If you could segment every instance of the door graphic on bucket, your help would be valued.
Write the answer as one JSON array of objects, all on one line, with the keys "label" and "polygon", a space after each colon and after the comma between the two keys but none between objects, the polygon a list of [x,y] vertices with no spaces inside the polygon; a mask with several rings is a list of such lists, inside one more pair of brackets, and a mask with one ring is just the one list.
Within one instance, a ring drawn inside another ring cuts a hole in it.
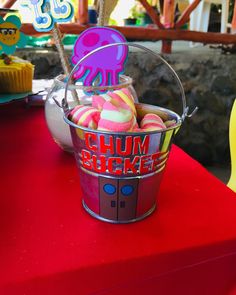
[{"label": "door graphic on bucket", "polygon": [[100,206],[100,215],[103,217],[108,219],[122,221],[134,219],[136,217],[136,213],[138,184],[139,179],[116,179],[103,177],[99,177]]}]

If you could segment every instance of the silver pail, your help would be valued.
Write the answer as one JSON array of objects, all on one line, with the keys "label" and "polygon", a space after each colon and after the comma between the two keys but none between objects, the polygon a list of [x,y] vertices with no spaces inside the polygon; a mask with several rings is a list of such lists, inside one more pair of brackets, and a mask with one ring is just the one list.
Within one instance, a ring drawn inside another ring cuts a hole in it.
[{"label": "silver pail", "polygon": [[[70,74],[65,92],[64,109],[65,113],[64,120],[70,127],[76,162],[79,169],[80,181],[82,192],[83,205],[86,211],[95,218],[105,221],[115,223],[128,223],[140,220],[151,214],[156,209],[157,196],[169,154],[172,142],[174,137],[186,116],[190,117],[186,103],[184,91],[181,83],[176,73],[164,59],[157,54],[146,48],[140,45],[131,43],[116,43],[103,46],[91,52],[79,61]],[[92,54],[107,47],[119,45],[133,46],[146,51],[158,58],[167,65],[176,79],[181,92],[183,108],[183,113],[181,116],[174,112],[167,109],[151,105],[136,103],[137,116],[141,118],[147,113],[156,113],[165,120],[175,120],[176,123],[171,127],[158,131],[136,132],[122,133],[93,130],[74,124],[68,117],[71,110],[68,110],[66,100],[67,87],[74,71],[80,62]]]}]

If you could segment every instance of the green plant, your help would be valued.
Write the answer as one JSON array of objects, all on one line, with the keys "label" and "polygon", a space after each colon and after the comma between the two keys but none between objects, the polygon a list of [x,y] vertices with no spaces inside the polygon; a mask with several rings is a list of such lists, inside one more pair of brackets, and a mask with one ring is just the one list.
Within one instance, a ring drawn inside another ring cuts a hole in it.
[{"label": "green plant", "polygon": [[144,13],[143,9],[139,2],[138,2],[130,9],[129,16],[131,18],[138,19],[142,17]]},{"label": "green plant", "polygon": [[111,18],[109,20],[109,25],[117,26],[117,21]]}]

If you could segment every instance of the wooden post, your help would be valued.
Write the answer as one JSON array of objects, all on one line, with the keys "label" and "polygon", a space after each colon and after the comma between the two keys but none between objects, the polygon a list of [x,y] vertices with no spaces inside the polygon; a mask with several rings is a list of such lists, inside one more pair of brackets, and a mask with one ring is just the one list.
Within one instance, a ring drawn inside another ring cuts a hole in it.
[{"label": "wooden post", "polygon": [[171,54],[172,52],[172,41],[170,40],[162,40],[162,45],[161,52],[165,54]]},{"label": "wooden post", "polygon": [[79,24],[83,25],[87,25],[88,23],[88,0],[79,0],[78,11],[78,20]]},{"label": "wooden post", "polygon": [[176,23],[175,28],[179,28],[189,21],[190,16],[191,12],[195,9],[202,0],[194,0],[184,11],[179,19]]},{"label": "wooden post", "polygon": [[[16,1],[17,0],[7,0],[3,6],[3,8],[11,8],[14,4]],[[4,12],[0,14],[2,17],[3,17],[8,13]]]},{"label": "wooden post", "polygon": [[3,8],[11,8],[13,6],[16,1],[17,0],[8,0],[4,3]]},{"label": "wooden post", "polygon": [[[109,26],[121,32],[125,37],[129,39],[150,41],[151,40],[155,41],[164,40],[178,40],[187,41],[198,42],[206,44],[236,44],[236,34],[229,34],[206,32],[201,32],[185,30],[177,30],[173,29],[167,30],[168,29],[161,30],[150,27],[137,27],[113,26]],[[84,26],[80,25],[77,23],[66,23],[58,25],[62,34],[73,34],[78,35],[86,29],[93,26],[88,25]],[[27,35],[36,36],[40,36],[48,34],[48,32],[39,32],[35,30],[32,24],[22,24],[21,31]]]},{"label": "wooden post", "polygon": [[[164,0],[163,15],[163,24],[165,28],[166,29],[170,29],[174,28],[174,23],[175,5],[175,0]],[[172,41],[168,40],[163,40],[162,43],[162,53],[171,53],[172,49]]]},{"label": "wooden post", "polygon": [[174,27],[174,23],[175,5],[175,0],[166,0],[164,1],[163,16],[163,22],[164,26],[166,29],[170,29]]},{"label": "wooden post", "polygon": [[164,29],[164,27],[162,23],[160,21],[159,17],[155,11],[152,6],[150,6],[148,2],[145,0],[140,0],[141,3],[152,20],[154,24],[156,24],[159,29]]}]

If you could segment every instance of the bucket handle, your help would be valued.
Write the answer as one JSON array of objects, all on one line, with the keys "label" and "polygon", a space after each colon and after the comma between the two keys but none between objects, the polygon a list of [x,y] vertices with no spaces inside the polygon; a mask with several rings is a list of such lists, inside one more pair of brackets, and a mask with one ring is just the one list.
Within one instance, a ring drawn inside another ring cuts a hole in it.
[{"label": "bucket handle", "polygon": [[[79,60],[73,68],[68,77],[65,88],[65,95],[61,105],[56,101],[55,100],[56,104],[63,108],[64,112],[68,111],[68,107],[67,94],[69,85],[72,77],[78,66],[85,60],[92,55],[102,50],[107,48],[121,45],[125,46],[129,46],[144,50],[160,60],[167,66],[172,73],[176,79],[180,90],[182,101],[182,113],[181,117],[183,121],[187,117],[191,117],[195,114],[199,107],[195,107],[193,111],[189,114],[189,108],[186,104],[186,99],[184,89],[182,84],[177,74],[174,69],[170,66],[168,62],[158,54],[151,50],[139,44],[132,43],[126,42],[120,42],[118,43],[113,43],[102,46],[95,49],[84,56]],[[90,86],[85,87],[88,88],[92,86]]]}]

